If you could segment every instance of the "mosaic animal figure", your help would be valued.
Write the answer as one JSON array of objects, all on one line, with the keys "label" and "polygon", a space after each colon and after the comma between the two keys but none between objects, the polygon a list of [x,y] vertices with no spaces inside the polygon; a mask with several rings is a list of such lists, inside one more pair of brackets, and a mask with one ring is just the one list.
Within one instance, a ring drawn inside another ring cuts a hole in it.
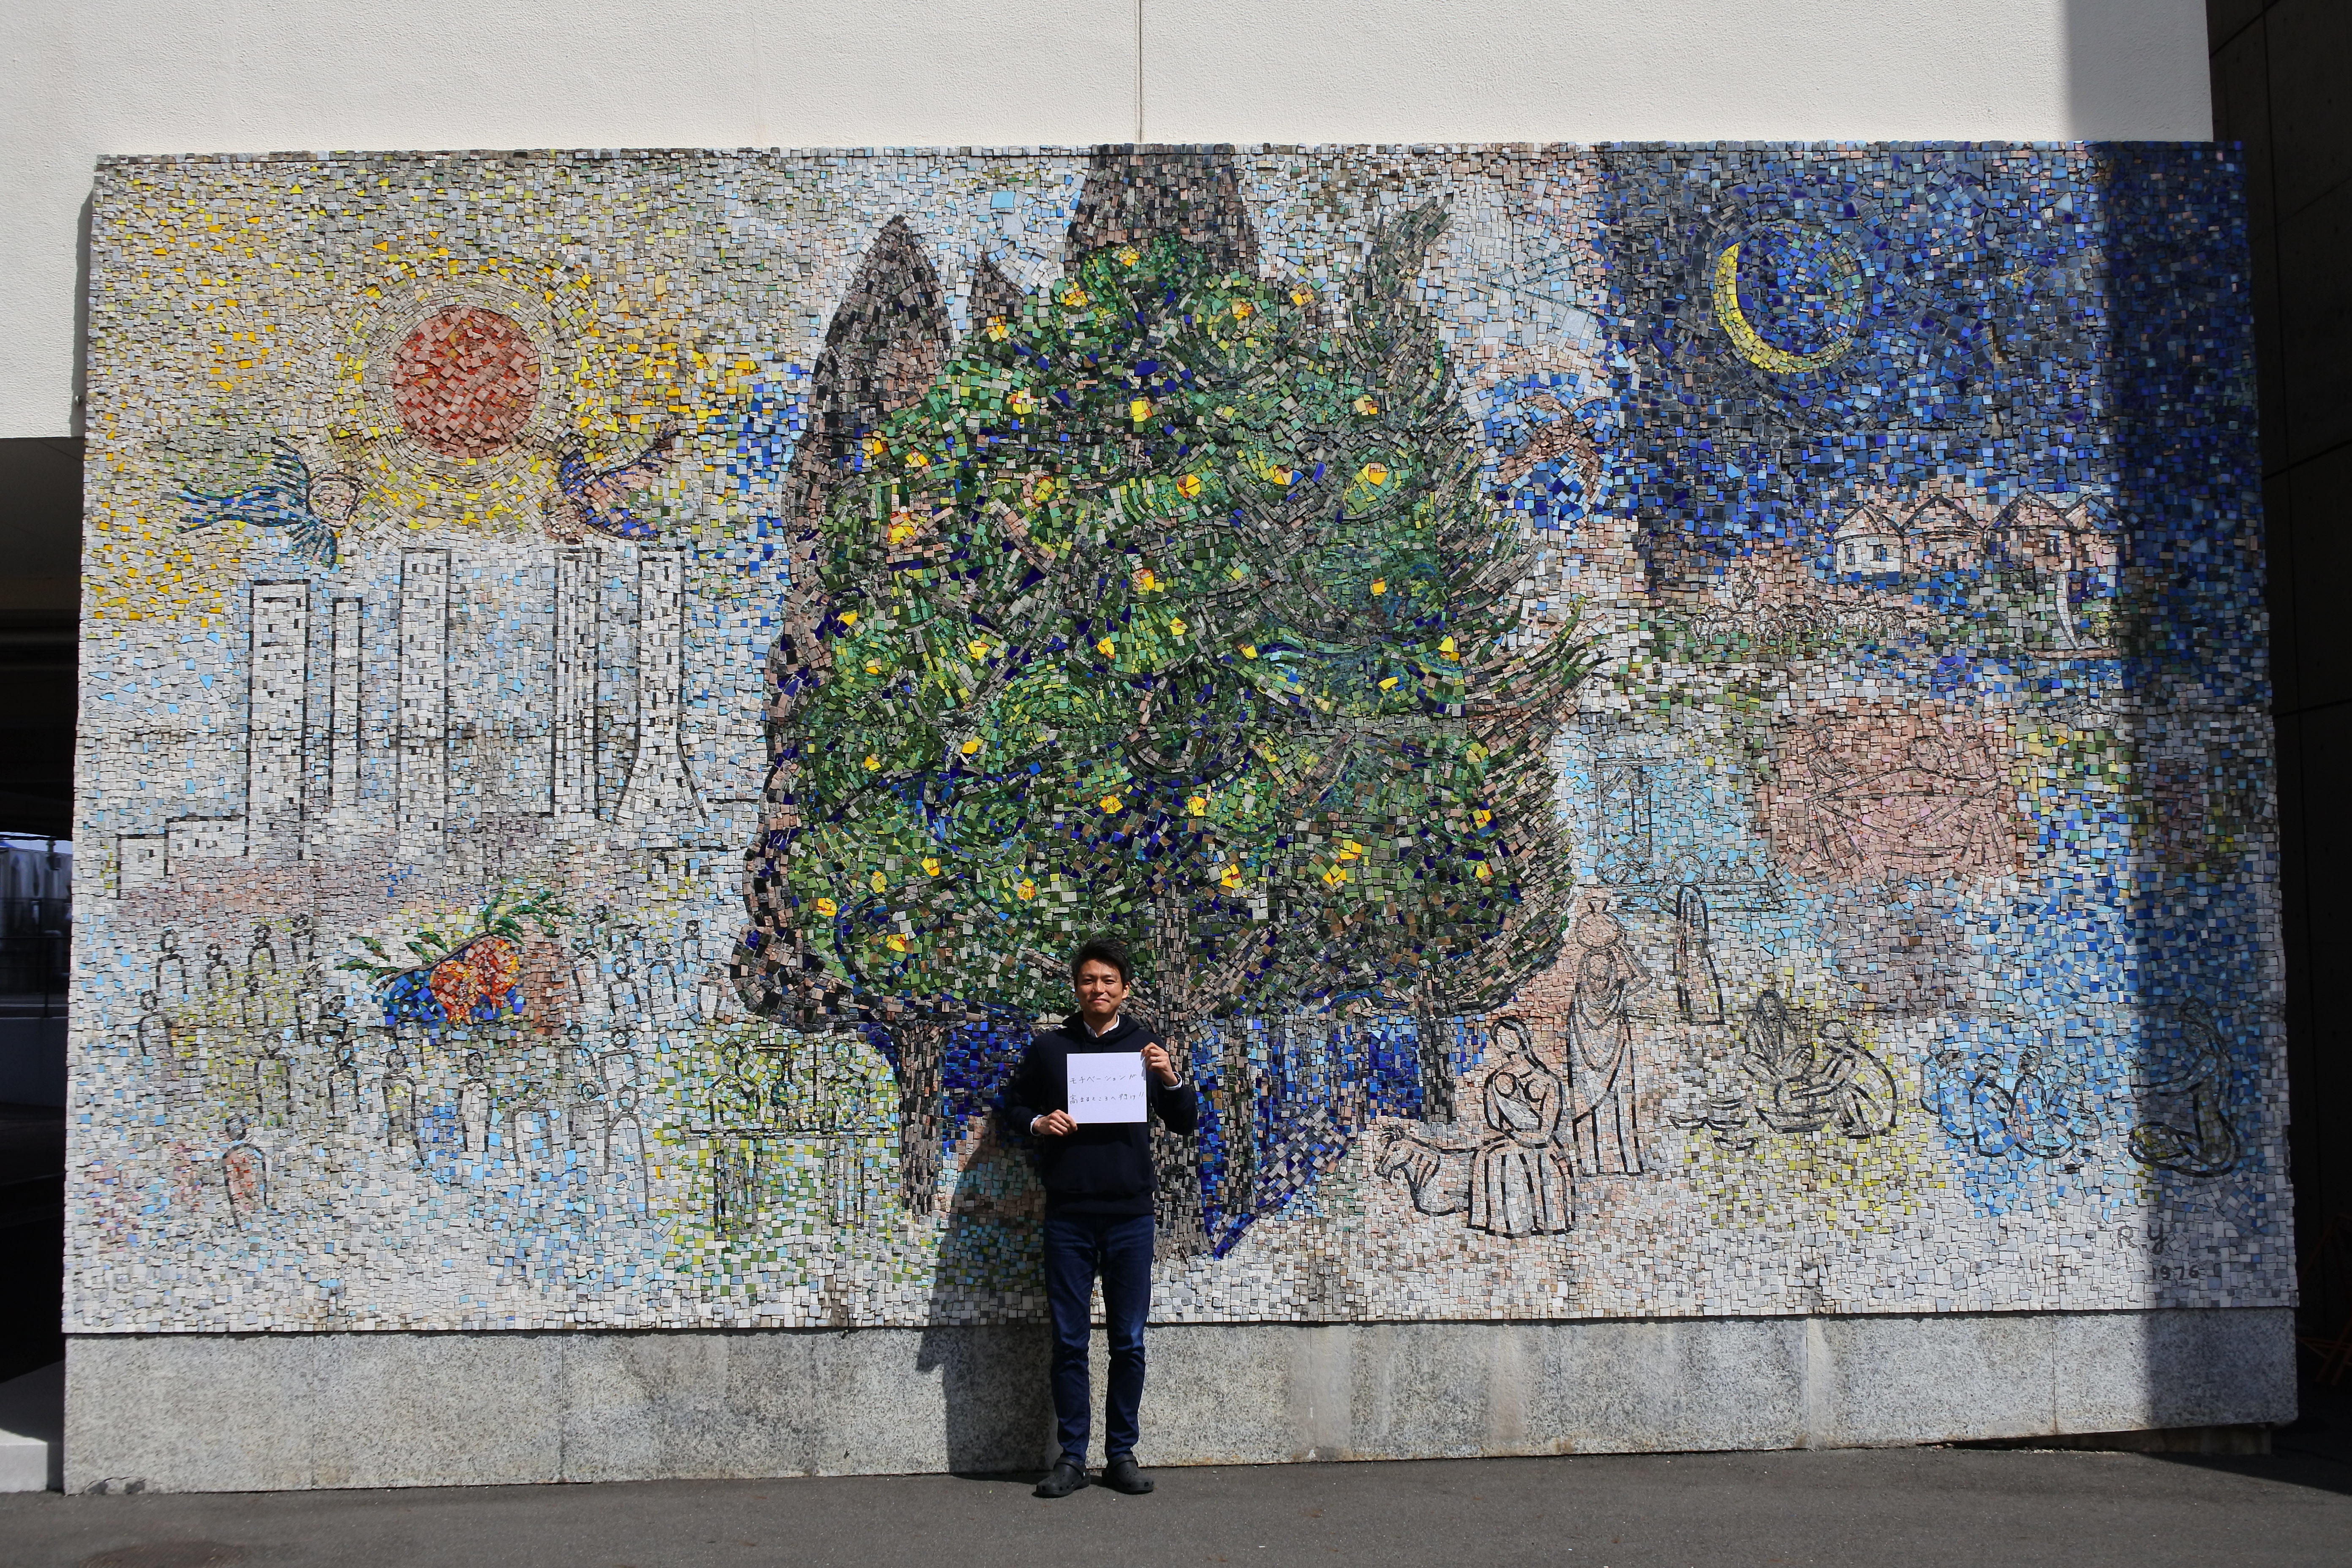
[{"label": "mosaic animal figure", "polygon": [[680,438],[676,429],[663,429],[635,458],[605,468],[592,468],[582,447],[570,447],[557,454],[557,493],[542,503],[549,533],[567,543],[579,543],[592,531],[620,540],[645,541],[658,537],[658,528],[637,516],[629,507],[629,496],[656,483],[676,457]]},{"label": "mosaic animal figure", "polygon": [[181,532],[198,531],[237,521],[257,528],[286,530],[294,549],[332,568],[340,561],[339,528],[356,511],[362,490],[357,478],[338,472],[313,477],[308,462],[290,446],[278,442],[265,463],[266,479],[240,489],[219,492],[184,488],[178,499],[191,509],[183,521]]}]

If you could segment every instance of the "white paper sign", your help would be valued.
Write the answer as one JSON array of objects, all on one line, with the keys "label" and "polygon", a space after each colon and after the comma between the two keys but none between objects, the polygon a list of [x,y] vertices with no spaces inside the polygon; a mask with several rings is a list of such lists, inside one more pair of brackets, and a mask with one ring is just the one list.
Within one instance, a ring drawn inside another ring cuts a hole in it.
[{"label": "white paper sign", "polygon": [[1082,1124],[1145,1122],[1149,1111],[1140,1050],[1073,1053],[1066,1057],[1067,1110],[1073,1121]]}]

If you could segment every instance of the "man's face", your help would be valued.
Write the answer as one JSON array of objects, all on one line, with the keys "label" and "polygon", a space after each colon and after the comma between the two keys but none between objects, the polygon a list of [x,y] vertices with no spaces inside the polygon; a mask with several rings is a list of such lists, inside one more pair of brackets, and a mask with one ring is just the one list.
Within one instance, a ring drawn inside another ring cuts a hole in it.
[{"label": "man's face", "polygon": [[1130,989],[1116,966],[1100,960],[1090,959],[1079,967],[1075,981],[1081,1013],[1090,1023],[1099,1026],[1106,1024],[1118,1014]]}]

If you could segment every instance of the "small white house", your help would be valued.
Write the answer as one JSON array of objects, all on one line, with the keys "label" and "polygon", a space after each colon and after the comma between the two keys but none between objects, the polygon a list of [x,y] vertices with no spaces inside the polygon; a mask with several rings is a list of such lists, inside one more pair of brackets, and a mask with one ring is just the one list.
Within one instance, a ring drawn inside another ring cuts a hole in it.
[{"label": "small white house", "polygon": [[1906,554],[1903,532],[1882,510],[1866,506],[1855,511],[1841,524],[1832,540],[1833,570],[1838,575],[1897,576],[1905,571]]},{"label": "small white house", "polygon": [[1924,574],[1971,570],[1982,563],[1983,530],[1965,510],[1948,498],[1938,496],[1927,500],[1908,517],[1903,529],[1914,551],[1916,569]]}]

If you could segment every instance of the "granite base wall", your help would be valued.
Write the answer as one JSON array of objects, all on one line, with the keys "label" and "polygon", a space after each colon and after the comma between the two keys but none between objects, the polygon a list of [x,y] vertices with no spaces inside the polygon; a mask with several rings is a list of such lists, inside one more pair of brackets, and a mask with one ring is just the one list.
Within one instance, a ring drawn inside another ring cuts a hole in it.
[{"label": "granite base wall", "polygon": [[[2291,1312],[2253,1308],[2132,1312],[1468,1323],[1171,1325],[1153,1329],[1143,1458],[1153,1465],[1906,1444],[2291,1420],[2295,1407]],[[1026,1326],[814,1331],[379,1333],[74,1337],[68,1352],[66,1478],[68,1489],[225,1490],[1012,1469],[1043,1466],[1052,1451],[1044,1329]]]}]

